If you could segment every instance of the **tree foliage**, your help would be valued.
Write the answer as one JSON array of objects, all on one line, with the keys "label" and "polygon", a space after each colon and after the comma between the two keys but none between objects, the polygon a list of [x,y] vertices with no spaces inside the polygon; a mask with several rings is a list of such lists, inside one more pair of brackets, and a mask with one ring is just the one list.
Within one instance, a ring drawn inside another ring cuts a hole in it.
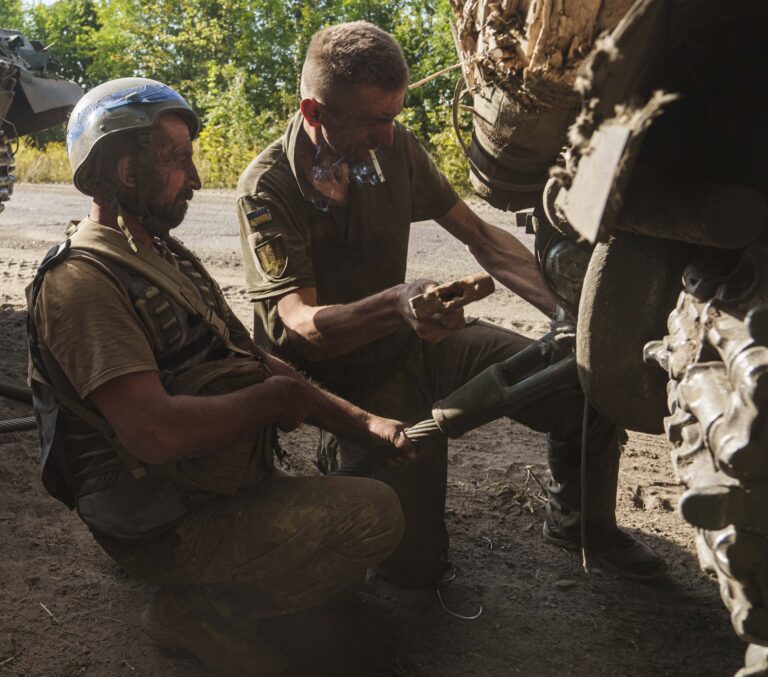
[{"label": "tree foliage", "polygon": [[[298,105],[300,69],[310,37],[318,29],[329,24],[360,19],[368,20],[393,33],[402,45],[415,81],[457,61],[449,26],[450,8],[447,0],[281,0],[58,0],[48,5],[23,6],[20,0],[0,0],[0,20],[8,26],[10,16],[30,36],[49,46],[63,74],[87,88],[113,77],[144,76],[161,80],[179,90],[201,114],[204,125],[200,143],[201,160],[208,185],[231,185],[252,156],[280,133]],[[466,183],[466,168],[460,151],[446,125],[455,76],[440,77],[410,92],[403,118],[462,188]]]},{"label": "tree foliage", "polygon": [[37,4],[27,10],[24,28],[29,37],[41,41],[53,55],[57,66],[57,72],[85,87],[91,87],[100,81],[90,73],[93,61],[92,39],[100,27],[93,0],[59,0],[51,5]]},{"label": "tree foliage", "polygon": [[21,0],[0,0],[0,27],[8,29],[18,30],[22,30],[24,23],[24,12]]}]

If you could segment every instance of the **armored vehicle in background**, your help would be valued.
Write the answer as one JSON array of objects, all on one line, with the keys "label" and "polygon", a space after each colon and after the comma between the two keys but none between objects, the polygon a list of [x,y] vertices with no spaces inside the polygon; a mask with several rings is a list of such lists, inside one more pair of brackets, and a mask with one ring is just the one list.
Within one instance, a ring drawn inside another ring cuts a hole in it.
[{"label": "armored vehicle in background", "polygon": [[64,121],[82,94],[81,88],[75,83],[57,76],[50,67],[50,54],[40,42],[27,40],[19,31],[0,29],[0,213],[4,208],[3,202],[7,201],[12,193],[14,180],[14,141],[21,136],[46,129]]},{"label": "armored vehicle in background", "polygon": [[581,384],[597,410],[630,430],[669,435],[676,476],[687,488],[679,504],[683,517],[696,528],[700,563],[716,575],[736,633],[750,644],[740,677],[768,674],[768,124],[764,118],[768,105],[768,4],[759,0],[510,0],[451,0],[456,20],[454,35],[464,71],[454,99],[454,122],[458,125],[462,107],[472,110],[472,142],[466,145],[474,188],[494,206],[519,212],[518,222],[534,229],[541,270],[576,327],[576,358]]}]

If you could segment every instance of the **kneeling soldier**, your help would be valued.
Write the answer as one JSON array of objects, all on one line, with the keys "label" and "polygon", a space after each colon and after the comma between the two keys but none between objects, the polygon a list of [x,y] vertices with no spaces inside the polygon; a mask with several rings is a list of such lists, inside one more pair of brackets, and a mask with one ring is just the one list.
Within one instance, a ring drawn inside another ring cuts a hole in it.
[{"label": "kneeling soldier", "polygon": [[191,154],[200,121],[185,100],[171,88],[150,79],[127,78],[101,84],[81,99],[72,114],[66,138],[76,188],[93,198],[90,213],[43,262],[28,292],[32,381],[41,435],[44,481],[49,491],[77,511],[103,549],[128,572],[161,588],[141,617],[142,628],[163,646],[187,650],[211,668],[225,673],[280,674],[286,661],[255,632],[258,620],[311,607],[361,582],[366,569],[387,557],[402,538],[403,518],[396,494],[385,484],[368,478],[286,476],[273,467],[274,454],[281,454],[275,429],[291,430],[305,420],[379,448],[390,457],[410,452],[399,422],[372,415],[311,385],[289,366],[257,349],[198,259],[168,233],[181,222],[200,180]]}]

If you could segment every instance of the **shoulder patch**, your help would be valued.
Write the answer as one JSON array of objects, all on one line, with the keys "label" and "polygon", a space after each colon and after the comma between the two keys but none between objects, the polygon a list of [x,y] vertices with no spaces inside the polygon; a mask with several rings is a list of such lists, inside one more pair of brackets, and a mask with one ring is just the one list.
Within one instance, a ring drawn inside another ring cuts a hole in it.
[{"label": "shoulder patch", "polygon": [[260,267],[265,274],[270,277],[281,277],[284,273],[286,269],[288,260],[283,241],[282,235],[278,234],[254,246],[254,254]]},{"label": "shoulder patch", "polygon": [[268,207],[262,207],[248,213],[246,217],[251,228],[257,228],[260,224],[271,222],[272,217]]}]

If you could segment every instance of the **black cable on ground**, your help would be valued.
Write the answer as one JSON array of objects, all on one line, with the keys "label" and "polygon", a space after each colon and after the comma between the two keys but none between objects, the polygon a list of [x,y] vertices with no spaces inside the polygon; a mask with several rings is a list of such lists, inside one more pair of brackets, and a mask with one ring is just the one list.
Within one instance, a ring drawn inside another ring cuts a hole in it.
[{"label": "black cable on ground", "polygon": [[587,492],[587,476],[588,472],[587,463],[587,450],[588,436],[589,414],[590,406],[587,389],[584,390],[584,403],[582,425],[580,471],[581,490],[580,505],[581,510],[580,523],[581,549],[582,559],[582,567],[585,573],[591,574],[591,566],[587,542],[587,521],[588,517]]},{"label": "black cable on ground", "polygon": [[32,391],[29,387],[10,384],[0,382],[0,396],[5,397],[20,402],[32,405]]},{"label": "black cable on ground", "polygon": [[29,416],[30,417],[17,418],[0,421],[0,433],[15,432],[35,429],[37,426],[36,418],[33,416]]}]

